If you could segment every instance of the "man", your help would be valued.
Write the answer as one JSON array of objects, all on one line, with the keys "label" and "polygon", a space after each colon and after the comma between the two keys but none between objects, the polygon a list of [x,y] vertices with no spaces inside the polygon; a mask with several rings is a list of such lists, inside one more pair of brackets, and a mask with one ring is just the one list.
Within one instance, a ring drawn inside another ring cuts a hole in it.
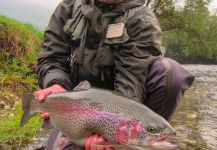
[{"label": "man", "polygon": [[[161,51],[162,45],[160,26],[155,16],[151,10],[143,6],[146,0],[103,0],[99,1],[95,0],[65,0],[59,4],[52,16],[45,34],[38,63],[38,73],[39,83],[43,90],[36,91],[35,94],[39,100],[44,100],[48,94],[68,91],[73,89],[81,80],[87,80],[94,86],[118,91],[127,96],[133,97],[153,110],[169,121],[186,89],[192,84],[194,77],[180,66],[178,63],[170,59],[161,57],[162,53]],[[86,141],[85,148],[89,150],[97,149],[91,146],[92,143],[107,140],[99,135],[93,135]],[[58,131],[54,129],[50,136],[47,149],[52,149],[58,138]],[[44,119],[49,118],[49,114],[44,113],[40,116]]]}]

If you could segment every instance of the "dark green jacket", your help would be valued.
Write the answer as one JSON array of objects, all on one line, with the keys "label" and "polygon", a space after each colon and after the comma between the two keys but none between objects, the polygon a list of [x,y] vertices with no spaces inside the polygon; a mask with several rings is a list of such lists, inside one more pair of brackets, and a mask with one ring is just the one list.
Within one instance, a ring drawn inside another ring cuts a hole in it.
[{"label": "dark green jacket", "polygon": [[[157,19],[151,10],[144,6],[145,0],[127,0],[115,6],[104,6],[101,4],[94,3],[93,0],[65,0],[59,4],[52,16],[49,24],[45,32],[44,40],[42,44],[40,55],[38,62],[38,77],[40,86],[43,88],[50,86],[54,84],[59,84],[69,90],[81,80],[87,80],[91,82],[92,86],[101,87],[118,91],[128,96],[134,97],[141,101],[146,96],[146,84],[145,86],[149,66],[161,53],[161,30]],[[125,23],[124,33],[121,37],[110,39],[106,38],[107,26],[114,23]]]}]

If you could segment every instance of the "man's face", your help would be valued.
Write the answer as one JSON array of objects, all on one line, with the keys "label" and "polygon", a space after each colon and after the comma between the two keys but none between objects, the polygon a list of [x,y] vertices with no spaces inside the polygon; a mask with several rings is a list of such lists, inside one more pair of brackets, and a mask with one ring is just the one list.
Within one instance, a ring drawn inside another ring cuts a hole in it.
[{"label": "man's face", "polygon": [[117,4],[123,2],[125,0],[99,0],[99,2],[106,4]]}]

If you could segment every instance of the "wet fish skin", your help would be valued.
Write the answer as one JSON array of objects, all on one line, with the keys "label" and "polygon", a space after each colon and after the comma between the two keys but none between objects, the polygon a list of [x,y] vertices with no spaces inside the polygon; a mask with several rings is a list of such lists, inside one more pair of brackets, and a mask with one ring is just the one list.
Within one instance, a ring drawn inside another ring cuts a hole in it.
[{"label": "wet fish skin", "polygon": [[83,146],[90,134],[97,134],[101,135],[109,141],[119,143],[123,142],[127,143],[128,139],[134,139],[141,143],[141,141],[148,141],[152,139],[157,136],[166,135],[174,135],[175,133],[174,129],[170,125],[167,121],[144,105],[134,101],[130,98],[120,95],[108,90],[93,88],[89,88],[91,89],[72,92],[61,93],[57,94],[52,94],[47,97],[45,101],[41,102],[35,99],[35,96],[31,94],[25,94],[22,100],[24,113],[21,120],[21,127],[30,119],[32,115],[42,112],[48,112],[50,115],[50,120],[53,126],[58,129],[64,134],[74,143],[78,145]]}]

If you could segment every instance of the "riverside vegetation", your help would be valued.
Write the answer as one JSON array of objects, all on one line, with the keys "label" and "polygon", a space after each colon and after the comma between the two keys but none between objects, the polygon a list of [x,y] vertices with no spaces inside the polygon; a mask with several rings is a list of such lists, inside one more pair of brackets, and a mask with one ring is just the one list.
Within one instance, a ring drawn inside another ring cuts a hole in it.
[{"label": "riverside vegetation", "polygon": [[4,16],[0,16],[0,143],[13,143],[13,145],[21,145],[26,142],[29,142],[36,134],[40,127],[40,122],[38,117],[33,118],[30,123],[26,126],[22,128],[19,127],[20,119],[22,113],[21,109],[20,98],[23,93],[35,91],[38,87],[35,71],[35,65],[37,58],[39,47],[42,37],[42,33],[28,24],[22,24],[12,19],[10,19]]},{"label": "riverside vegetation", "polygon": [[[21,108],[20,99],[23,93],[31,93],[39,88],[37,82],[35,71],[35,68],[41,41],[44,33],[28,24],[22,24],[12,19],[0,15],[0,144],[5,143],[9,144],[13,143],[14,147],[20,146],[33,140],[40,128],[40,118],[36,116],[27,125],[22,128],[19,127],[19,123],[21,116]],[[156,0],[154,3],[148,3],[152,8],[160,21],[164,35],[164,46],[166,47],[167,51],[166,55],[184,62],[191,62],[195,60],[200,63],[206,61],[213,63],[217,63],[217,42],[214,40],[217,39],[217,16],[213,15],[210,15],[207,7],[207,3],[204,3],[204,0],[187,0],[185,6],[181,9],[175,9],[174,0]],[[150,2],[151,0],[146,1]]]}]

